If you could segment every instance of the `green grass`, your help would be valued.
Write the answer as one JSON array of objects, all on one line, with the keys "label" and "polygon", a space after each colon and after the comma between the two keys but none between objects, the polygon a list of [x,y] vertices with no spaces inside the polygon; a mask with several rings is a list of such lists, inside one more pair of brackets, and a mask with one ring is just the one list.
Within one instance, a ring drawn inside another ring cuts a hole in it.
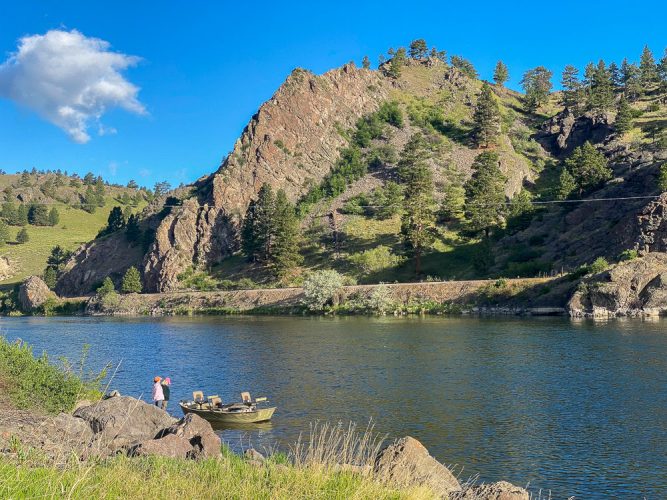
[{"label": "green grass", "polygon": [[[60,213],[60,222],[54,227],[43,227],[30,225],[26,226],[30,239],[27,243],[19,245],[15,243],[15,237],[21,227],[10,226],[10,242],[0,249],[0,256],[9,257],[12,267],[17,270],[15,274],[4,281],[0,281],[1,285],[10,285],[22,281],[25,277],[36,274],[40,276],[46,266],[46,262],[52,248],[57,245],[73,251],[83,244],[88,242],[94,238],[100,229],[106,225],[109,212],[115,206],[121,206],[113,197],[108,196],[104,207],[97,209],[93,214],[64,205],[56,205]],[[135,212],[144,207],[136,207]]]}]

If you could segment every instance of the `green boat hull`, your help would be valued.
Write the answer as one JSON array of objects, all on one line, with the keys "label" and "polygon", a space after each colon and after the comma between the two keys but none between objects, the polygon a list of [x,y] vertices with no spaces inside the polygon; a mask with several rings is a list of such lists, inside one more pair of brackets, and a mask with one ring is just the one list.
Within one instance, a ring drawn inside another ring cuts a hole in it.
[{"label": "green boat hull", "polygon": [[246,412],[230,411],[226,411],[223,409],[219,409],[195,408],[184,404],[180,404],[182,410],[184,414],[192,413],[201,417],[210,422],[230,424],[241,424],[265,422],[270,420],[277,407],[255,409]]}]

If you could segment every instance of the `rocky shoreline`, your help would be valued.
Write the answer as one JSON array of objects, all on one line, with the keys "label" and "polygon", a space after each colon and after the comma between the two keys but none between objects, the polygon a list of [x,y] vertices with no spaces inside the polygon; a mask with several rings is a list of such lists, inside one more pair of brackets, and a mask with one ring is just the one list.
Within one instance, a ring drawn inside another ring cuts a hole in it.
[{"label": "rocky shoreline", "polygon": [[[28,411],[3,409],[0,419],[0,451],[6,459],[16,459],[18,454],[31,450],[40,453],[46,462],[64,467],[74,454],[81,461],[102,461],[120,454],[130,457],[155,456],[183,460],[219,459],[221,455],[221,441],[208,422],[191,413],[178,421],[159,408],[128,396],[121,396],[116,393],[95,403],[80,402],[71,414],[61,413],[56,416],[48,416]],[[398,440],[381,449],[365,463],[318,464],[360,475],[370,480],[401,488],[423,487],[431,491],[439,498],[479,500],[528,500],[530,494],[524,489],[503,481],[489,484],[474,484],[460,481],[449,469],[434,459],[420,442],[409,436]],[[243,454],[244,460],[254,467],[278,467],[255,449],[246,449]],[[308,467],[302,461],[298,464],[292,462],[281,466]]]}]

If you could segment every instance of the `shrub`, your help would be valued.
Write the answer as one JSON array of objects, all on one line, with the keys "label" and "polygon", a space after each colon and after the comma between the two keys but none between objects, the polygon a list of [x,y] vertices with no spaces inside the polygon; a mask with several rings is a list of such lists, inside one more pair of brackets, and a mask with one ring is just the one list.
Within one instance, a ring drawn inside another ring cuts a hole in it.
[{"label": "shrub", "polygon": [[619,261],[630,261],[635,259],[639,256],[637,250],[635,250],[625,249],[619,256]]},{"label": "shrub", "polygon": [[97,293],[100,297],[104,297],[111,293],[115,293],[115,287],[113,282],[108,275],[103,281],[100,287],[97,288]]},{"label": "shrub", "polygon": [[343,286],[343,276],[335,270],[319,270],[308,275],[303,284],[304,292],[304,303],[310,310],[317,311],[324,310],[325,306],[330,306],[337,305],[337,297]]},{"label": "shrub", "polygon": [[54,288],[57,281],[57,272],[55,268],[51,266],[47,266],[43,274],[43,280],[50,289]]},{"label": "shrub", "polygon": [[380,285],[375,288],[367,299],[365,304],[368,310],[380,314],[384,314],[393,309],[395,305],[389,289],[386,285]]},{"label": "shrub", "polygon": [[379,271],[396,266],[403,262],[403,258],[392,253],[389,247],[381,245],[380,246],[361,252],[353,254],[349,257],[350,261],[361,270],[361,272],[366,274]]},{"label": "shrub", "polygon": [[609,267],[608,261],[603,257],[598,257],[589,267],[588,265],[588,270],[590,274],[597,274],[603,271]]},{"label": "shrub", "polygon": [[17,243],[20,244],[24,244],[28,242],[29,240],[29,236],[28,232],[26,228],[21,228],[18,232],[16,238]]}]

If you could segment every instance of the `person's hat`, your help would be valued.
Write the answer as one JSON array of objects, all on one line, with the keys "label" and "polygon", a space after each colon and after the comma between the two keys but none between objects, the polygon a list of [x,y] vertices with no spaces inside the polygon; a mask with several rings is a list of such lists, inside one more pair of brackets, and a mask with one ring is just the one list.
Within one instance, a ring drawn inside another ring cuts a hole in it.
[{"label": "person's hat", "polygon": [[164,380],[164,382],[166,385],[170,385],[171,381],[170,377],[166,377]]},{"label": "person's hat", "polygon": [[161,379],[161,377],[157,376],[154,377],[154,382],[159,382]]}]

